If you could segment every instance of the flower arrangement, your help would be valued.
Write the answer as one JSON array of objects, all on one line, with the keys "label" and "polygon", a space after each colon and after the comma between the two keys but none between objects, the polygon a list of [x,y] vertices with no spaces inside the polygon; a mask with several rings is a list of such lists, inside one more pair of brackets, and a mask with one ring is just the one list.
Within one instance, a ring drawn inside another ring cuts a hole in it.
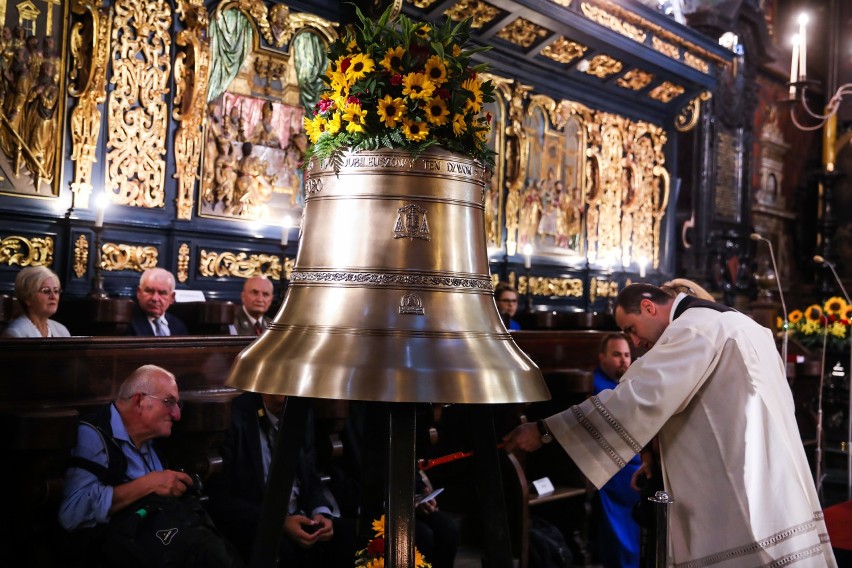
[{"label": "flower arrangement", "polygon": [[329,65],[323,78],[326,88],[315,107],[313,116],[304,117],[304,126],[311,143],[306,155],[305,164],[313,156],[331,160],[337,171],[342,163],[342,154],[347,150],[405,149],[416,156],[433,145],[477,159],[489,166],[494,166],[494,152],[486,145],[491,126],[491,114],[482,115],[483,104],[494,101],[494,85],[478,77],[488,65],[471,65],[472,55],[489,48],[462,49],[461,45],[470,37],[471,19],[454,25],[449,19],[439,27],[415,21],[401,15],[396,22],[390,22],[391,6],[377,21],[372,21],[356,9],[359,25],[353,26],[329,48]]},{"label": "flower arrangement", "polygon": [[[385,517],[383,514],[380,519],[373,521],[372,526],[375,535],[369,542],[366,548],[357,552],[355,566],[367,568],[384,568],[384,562],[385,542],[384,538],[385,530]],[[431,564],[427,562],[419,551],[415,547],[415,564],[416,568],[431,568]]]},{"label": "flower arrangement", "polygon": [[[822,348],[824,338],[829,348],[843,348],[849,343],[852,324],[852,306],[840,297],[831,297],[823,305],[813,304],[802,310],[797,309],[790,312],[787,330],[791,337],[810,347]],[[780,331],[784,329],[784,321],[778,317],[777,325]]]}]

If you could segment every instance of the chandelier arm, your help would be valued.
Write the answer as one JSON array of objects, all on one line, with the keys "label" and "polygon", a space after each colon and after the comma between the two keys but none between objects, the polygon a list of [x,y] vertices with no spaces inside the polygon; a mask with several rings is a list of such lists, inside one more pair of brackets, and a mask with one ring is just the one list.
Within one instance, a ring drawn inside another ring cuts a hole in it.
[{"label": "chandelier arm", "polygon": [[823,125],[825,121],[824,120],[817,124],[813,126],[807,126],[800,123],[797,119],[795,115],[795,106],[790,107],[790,116],[793,123],[799,130],[806,131],[814,131],[820,129]]}]

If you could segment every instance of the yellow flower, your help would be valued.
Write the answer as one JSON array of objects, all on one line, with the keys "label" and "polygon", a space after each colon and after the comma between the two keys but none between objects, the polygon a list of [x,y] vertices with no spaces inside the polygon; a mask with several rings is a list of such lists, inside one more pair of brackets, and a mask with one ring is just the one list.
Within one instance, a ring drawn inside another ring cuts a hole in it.
[{"label": "yellow flower", "polygon": [[461,47],[457,44],[453,44],[453,48],[452,50],[453,56],[457,58],[458,57],[460,56],[462,52]]},{"label": "yellow flower", "polygon": [[383,556],[378,558],[372,558],[366,566],[366,568],[384,568],[384,560]]},{"label": "yellow flower", "polygon": [[367,111],[357,104],[351,103],[346,106],[343,117],[347,122],[346,130],[351,133],[364,132],[364,121],[367,115]]},{"label": "yellow flower", "polygon": [[408,118],[404,118],[402,127],[403,133],[408,140],[415,142],[421,141],[427,138],[429,132],[427,124],[423,122],[417,122]]},{"label": "yellow flower", "polygon": [[799,322],[803,317],[804,315],[802,311],[800,310],[793,310],[789,315],[789,322],[794,324]]},{"label": "yellow flower", "polygon": [[347,49],[350,53],[354,51],[355,51],[358,46],[357,42],[355,38],[351,38],[347,45]]},{"label": "yellow flower", "polygon": [[382,67],[391,72],[399,73],[402,69],[402,59],[405,53],[403,46],[398,46],[394,48],[388,49],[384,57],[380,63]]},{"label": "yellow flower", "polygon": [[852,305],[847,305],[847,308],[840,314],[840,318],[848,320],[852,320]]},{"label": "yellow flower", "polygon": [[305,128],[306,134],[310,139],[312,143],[316,143],[324,132],[324,125],[325,119],[318,115],[312,119],[308,117],[304,117],[303,122]]},{"label": "yellow flower", "polygon": [[821,329],[819,323],[812,321],[806,321],[800,328],[800,332],[804,335],[811,335],[817,333]]},{"label": "yellow flower", "polygon": [[804,314],[807,320],[813,322],[819,322],[823,316],[823,312],[820,306],[816,304],[806,307]]},{"label": "yellow flower", "polygon": [[389,128],[393,128],[403,120],[403,116],[407,112],[407,108],[404,104],[403,99],[399,98],[393,98],[387,94],[384,98],[378,101],[377,109],[377,113],[381,121]]},{"label": "yellow flower", "polygon": [[359,54],[352,57],[351,63],[346,72],[347,79],[354,81],[364,78],[367,74],[373,71],[375,67],[375,63],[367,54]]},{"label": "yellow flower", "polygon": [[425,109],[428,122],[434,125],[441,126],[446,124],[449,120],[449,112],[443,99],[439,98],[434,98],[426,105]]},{"label": "yellow flower", "polygon": [[846,336],[846,332],[847,326],[846,326],[840,322],[835,322],[828,327],[828,333],[835,337],[839,339],[844,339]]},{"label": "yellow flower", "polygon": [[487,139],[488,135],[488,129],[476,129],[474,133],[475,137],[480,143],[484,143]]},{"label": "yellow flower", "polygon": [[466,132],[467,128],[464,115],[462,114],[455,114],[453,118],[453,131],[456,137],[460,136]]},{"label": "yellow flower", "polygon": [[419,73],[409,73],[404,77],[402,82],[403,86],[402,94],[407,96],[412,99],[429,100],[433,95],[435,87],[433,83],[424,75]]},{"label": "yellow flower", "polygon": [[447,72],[445,63],[439,55],[432,55],[426,62],[424,67],[426,76],[437,86],[439,87],[447,81]]},{"label": "yellow flower", "polygon": [[776,317],[776,328],[778,329],[782,329],[783,327],[783,319],[780,317]]},{"label": "yellow flower", "polygon": [[327,119],[325,125],[325,131],[332,135],[336,134],[340,131],[341,127],[341,116],[339,112],[335,112],[330,119]]},{"label": "yellow flower", "polygon": [[375,537],[383,537],[385,533],[385,515],[383,514],[380,518],[372,522],[372,528],[375,533]]},{"label": "yellow flower", "polygon": [[470,95],[468,99],[465,103],[465,111],[468,112],[477,113],[480,111],[483,99],[483,94],[480,88],[481,83],[475,78],[469,78],[462,83],[461,88],[465,90],[470,91]]},{"label": "yellow flower", "polygon": [[427,562],[421,552],[415,548],[415,568],[431,568],[431,564]]},{"label": "yellow flower", "polygon": [[417,28],[415,32],[418,37],[425,39],[427,39],[430,31],[431,33],[431,26],[427,24],[423,24]]},{"label": "yellow flower", "polygon": [[823,306],[825,314],[830,315],[836,315],[840,316],[848,306],[844,298],[835,296],[828,299]]}]

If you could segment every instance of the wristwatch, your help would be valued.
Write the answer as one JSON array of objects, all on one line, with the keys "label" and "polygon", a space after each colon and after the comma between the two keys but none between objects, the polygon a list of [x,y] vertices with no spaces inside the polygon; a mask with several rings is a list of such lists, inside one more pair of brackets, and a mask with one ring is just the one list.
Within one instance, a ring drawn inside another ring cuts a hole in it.
[{"label": "wristwatch", "polygon": [[537,425],[539,432],[541,436],[541,442],[544,444],[550,443],[553,439],[553,436],[544,420],[541,419],[537,421]]}]

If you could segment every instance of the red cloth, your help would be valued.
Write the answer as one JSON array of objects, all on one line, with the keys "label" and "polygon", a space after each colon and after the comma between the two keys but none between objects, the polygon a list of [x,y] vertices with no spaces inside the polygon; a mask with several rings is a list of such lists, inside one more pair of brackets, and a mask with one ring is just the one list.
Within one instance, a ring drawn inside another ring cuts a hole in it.
[{"label": "red cloth", "polygon": [[832,547],[837,549],[852,550],[852,501],[848,501],[828,508],[824,510],[824,515]]}]

